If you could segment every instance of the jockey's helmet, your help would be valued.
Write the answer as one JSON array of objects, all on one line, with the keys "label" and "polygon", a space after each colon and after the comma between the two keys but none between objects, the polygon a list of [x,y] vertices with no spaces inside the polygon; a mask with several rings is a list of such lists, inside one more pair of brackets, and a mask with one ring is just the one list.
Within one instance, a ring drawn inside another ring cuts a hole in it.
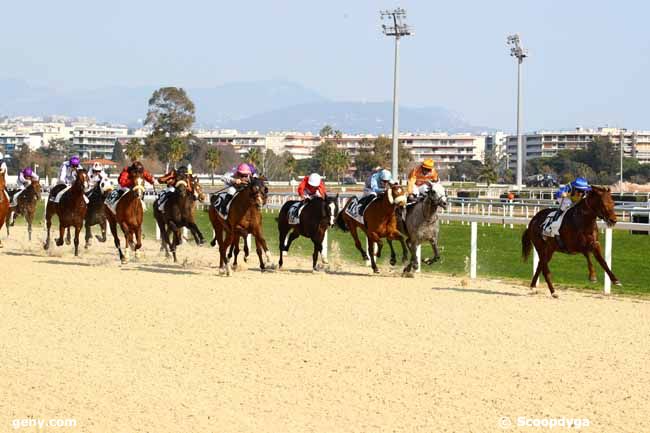
[{"label": "jockey's helmet", "polygon": [[577,177],[571,184],[572,188],[579,191],[586,192],[591,190],[591,187],[588,182],[584,177]]},{"label": "jockey's helmet", "polygon": [[434,163],[433,159],[425,159],[422,164],[422,168],[429,170],[432,170],[434,167]]},{"label": "jockey's helmet", "polygon": [[308,184],[313,187],[317,187],[320,185],[321,181],[321,177],[320,175],[316,173],[311,173],[308,179]]},{"label": "jockey's helmet", "polygon": [[176,170],[176,175],[179,176],[186,176],[188,172],[188,170],[185,166],[181,166],[177,169]]},{"label": "jockey's helmet", "polygon": [[31,167],[27,167],[23,169],[22,173],[24,177],[30,177],[33,175],[33,171]]},{"label": "jockey's helmet", "polygon": [[144,168],[143,164],[139,161],[134,161],[132,164],[132,168],[138,172],[138,173],[143,174],[144,172]]},{"label": "jockey's helmet", "polygon": [[69,161],[69,164],[73,167],[78,167],[80,163],[80,160],[78,156],[72,156]]},{"label": "jockey's helmet", "polygon": [[238,165],[237,169],[237,173],[241,175],[251,175],[252,173],[252,171],[248,163],[242,163]]},{"label": "jockey's helmet", "polygon": [[98,172],[103,170],[103,167],[101,163],[97,162],[95,162],[92,167],[92,170]]},{"label": "jockey's helmet", "polygon": [[384,169],[380,172],[380,176],[379,177],[381,181],[385,181],[387,182],[391,181],[392,177],[392,175],[390,171],[386,169]]}]

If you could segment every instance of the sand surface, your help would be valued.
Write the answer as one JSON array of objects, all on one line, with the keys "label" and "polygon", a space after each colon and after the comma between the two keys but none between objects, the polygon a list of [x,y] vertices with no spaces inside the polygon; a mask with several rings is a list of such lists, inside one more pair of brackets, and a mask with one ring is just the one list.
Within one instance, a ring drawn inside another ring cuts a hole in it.
[{"label": "sand surface", "polygon": [[[12,420],[24,418],[75,418],[76,428],[47,428],[41,431],[116,432],[498,432],[501,417],[556,418],[588,418],[591,432],[650,432],[650,302],[562,291],[557,301],[543,290],[532,296],[525,287],[497,281],[478,280],[474,282],[438,275],[404,279],[388,272],[373,277],[367,268],[342,265],[332,256],[337,273],[311,274],[308,262],[289,255],[285,271],[261,274],[257,269],[242,270],[229,278],[216,276],[216,250],[182,245],[177,266],[162,258],[154,241],[145,242],[145,255],[139,262],[120,265],[111,244],[96,244],[75,260],[68,245],[46,255],[36,240],[30,244],[19,228],[0,251],[4,280],[0,287],[0,431],[39,431],[32,428],[13,430]],[[549,430],[511,427],[512,432]]]}]

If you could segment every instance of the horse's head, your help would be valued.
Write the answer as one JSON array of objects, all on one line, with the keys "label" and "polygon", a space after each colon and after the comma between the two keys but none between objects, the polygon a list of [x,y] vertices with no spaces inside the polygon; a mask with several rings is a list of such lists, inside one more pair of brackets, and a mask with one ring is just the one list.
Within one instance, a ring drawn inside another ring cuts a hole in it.
[{"label": "horse's head", "polygon": [[396,205],[400,207],[405,207],[407,202],[407,196],[406,192],[403,187],[398,184],[394,184],[387,188],[386,194],[388,201],[391,205]]},{"label": "horse's head", "polygon": [[31,185],[34,190],[35,194],[38,196],[40,196],[42,189],[41,191],[41,186],[39,180],[32,179],[34,180],[31,181]]},{"label": "horse's head", "polygon": [[591,209],[596,215],[598,217],[604,220],[609,227],[611,227],[615,225],[617,221],[617,217],[614,209],[615,204],[611,196],[611,191],[609,187],[592,186],[591,191],[589,191],[585,200],[587,207]]},{"label": "horse's head", "polygon": [[178,193],[182,196],[186,196],[188,188],[188,184],[184,177],[183,177],[181,178],[175,182],[175,188]]},{"label": "horse's head", "polygon": [[427,198],[431,201],[433,205],[441,207],[445,209],[447,208],[447,197],[445,189],[439,182],[428,182],[429,188],[427,192]]},{"label": "horse's head", "polygon": [[328,221],[330,227],[334,226],[339,212],[339,208],[338,203],[339,195],[338,193],[335,197],[327,196],[323,202],[324,208],[324,212]]},{"label": "horse's head", "polygon": [[251,179],[249,186],[250,194],[250,198],[254,205],[260,209],[266,204],[268,189],[263,179],[255,177]]},{"label": "horse's head", "polygon": [[88,174],[86,170],[82,168],[77,168],[76,171],[76,183],[77,183],[81,186],[84,191],[87,191],[89,188],[89,178]]},{"label": "horse's head", "polygon": [[192,184],[192,188],[194,196],[195,199],[201,202],[205,202],[206,196],[202,189],[202,188],[198,179],[192,176],[190,176]]}]

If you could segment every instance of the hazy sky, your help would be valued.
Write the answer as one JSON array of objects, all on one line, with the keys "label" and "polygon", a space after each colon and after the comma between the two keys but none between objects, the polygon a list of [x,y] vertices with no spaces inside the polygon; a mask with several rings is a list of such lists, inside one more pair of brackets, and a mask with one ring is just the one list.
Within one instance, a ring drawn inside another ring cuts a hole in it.
[{"label": "hazy sky", "polygon": [[227,82],[280,78],[298,82],[334,100],[391,100],[393,41],[381,34],[378,9],[399,6],[406,8],[416,34],[401,41],[401,103],[408,106],[443,106],[458,112],[473,124],[514,130],[516,69],[505,42],[509,32],[520,32],[531,57],[524,63],[524,124],[526,130],[563,127],[613,125],[650,130],[648,77],[650,73],[650,4],[639,0],[600,1],[596,0],[460,0],[448,1],[414,0],[401,2],[356,0],[298,1],[130,0],[3,1],[0,31],[0,78],[18,78],[62,88],[86,88],[147,85],[212,86]]}]

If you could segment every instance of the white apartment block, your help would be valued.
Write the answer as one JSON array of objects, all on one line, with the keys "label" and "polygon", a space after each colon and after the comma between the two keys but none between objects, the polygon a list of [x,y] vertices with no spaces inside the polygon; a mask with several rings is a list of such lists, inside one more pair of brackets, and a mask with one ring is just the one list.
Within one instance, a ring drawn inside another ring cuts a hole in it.
[{"label": "white apartment block", "polygon": [[[650,163],[650,131],[630,131],[618,128],[602,128],[592,129],[576,128],[575,130],[565,131],[541,131],[533,133],[525,134],[522,137],[526,152],[526,159],[556,156],[561,150],[582,150],[597,137],[608,138],[619,151],[622,140],[623,144],[623,152],[626,157],[635,157],[642,163]],[[517,135],[508,135],[507,140],[507,150],[511,165],[516,164],[517,152]]]},{"label": "white apartment block", "polygon": [[195,133],[196,136],[202,139],[209,145],[232,145],[237,153],[242,156],[252,148],[258,148],[260,151],[265,152],[267,148],[266,141],[266,136],[255,132],[241,133],[235,130],[202,130]]},{"label": "white apartment block", "polygon": [[447,169],[452,167],[456,164],[465,160],[474,160],[483,161],[485,154],[486,136],[460,133],[459,134],[437,133],[432,134],[420,135],[401,135],[400,139],[404,144],[406,148],[409,148],[416,162],[421,162],[426,159],[433,159],[438,169]]},{"label": "white apartment block", "polygon": [[83,159],[96,159],[98,158],[111,159],[114,145],[117,139],[128,136],[128,128],[119,126],[89,125],[76,125],[73,130],[72,141],[74,152],[79,154]]},{"label": "white apartment block", "polygon": [[11,157],[11,155],[19,150],[24,145],[29,146],[31,150],[37,150],[41,145],[41,139],[38,135],[33,135],[29,133],[19,132],[8,130],[0,130],[0,149],[7,157]]}]

